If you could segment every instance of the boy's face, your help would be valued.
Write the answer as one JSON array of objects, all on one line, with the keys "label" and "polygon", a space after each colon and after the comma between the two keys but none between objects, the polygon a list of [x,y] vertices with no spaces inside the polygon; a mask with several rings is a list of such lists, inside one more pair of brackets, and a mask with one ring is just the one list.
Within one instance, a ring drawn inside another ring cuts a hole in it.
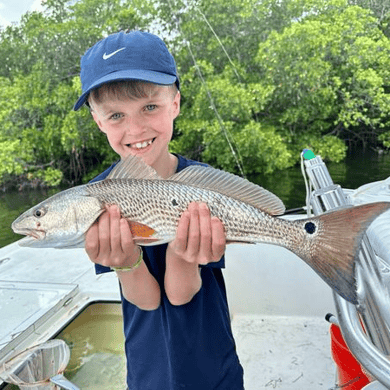
[{"label": "boy's face", "polygon": [[92,102],[92,115],[100,130],[105,133],[112,148],[123,159],[129,155],[135,155],[140,157],[149,165],[158,170],[159,164],[166,164],[169,157],[168,145],[171,139],[173,131],[173,122],[180,112],[180,92],[175,94],[170,87],[157,86],[149,97],[121,100],[104,98],[100,103]]}]

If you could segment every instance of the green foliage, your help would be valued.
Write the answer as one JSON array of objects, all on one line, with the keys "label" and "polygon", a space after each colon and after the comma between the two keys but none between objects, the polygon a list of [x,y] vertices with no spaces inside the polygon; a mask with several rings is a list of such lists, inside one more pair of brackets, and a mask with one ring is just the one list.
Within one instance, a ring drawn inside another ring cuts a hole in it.
[{"label": "green foliage", "polygon": [[[237,158],[245,169],[245,173],[254,173],[271,172],[276,169],[282,169],[293,165],[290,154],[281,136],[277,134],[274,127],[270,125],[262,125],[254,119],[254,112],[268,100],[270,91],[257,84],[234,83],[235,73],[229,63],[219,75],[213,75],[215,71],[212,65],[201,60],[197,64],[201,70],[202,77],[210,79],[203,84],[196,76],[196,70],[193,66],[182,80],[187,94],[190,98],[184,99],[182,111],[187,115],[180,116],[176,123],[176,135],[170,150],[203,160],[213,165],[229,171],[240,172],[237,163]],[[236,160],[234,154],[238,153]]]},{"label": "green foliage", "polygon": [[[192,21],[183,16],[179,37],[183,34],[191,44],[193,57],[185,45],[177,57],[186,71],[182,77],[184,101],[182,112],[188,113],[177,121],[175,144],[175,150],[196,151],[198,158],[226,169],[237,171],[237,163],[231,151],[232,146],[243,162],[245,173],[267,172],[288,167],[296,163],[303,148],[312,145],[324,159],[339,161],[346,156],[346,147],[341,139],[334,136],[364,140],[367,133],[378,135],[388,127],[389,97],[385,86],[389,84],[390,44],[370,11],[348,3],[344,0],[321,1],[317,0],[294,0],[275,2],[270,0],[259,3],[247,1],[242,11],[227,15],[226,2],[216,1],[212,3],[199,1],[192,13]],[[200,25],[211,26],[218,35],[200,33]],[[196,62],[205,81],[200,80],[195,67],[187,67],[197,59],[197,53],[202,58]],[[229,7],[239,7],[238,2],[233,1]],[[215,119],[216,113],[222,118],[218,123]]]},{"label": "green foliage", "polygon": [[386,131],[388,132],[383,133],[378,137],[379,141],[381,141],[386,148],[390,148],[390,131]]},{"label": "green foliage", "polygon": [[342,161],[346,156],[347,148],[343,141],[336,137],[331,135],[327,135],[322,137],[315,137],[311,135],[305,135],[295,142],[295,151],[300,152],[304,149],[309,149],[313,151],[315,155],[319,155],[325,160],[336,162]]},{"label": "green foliage", "polygon": [[76,113],[71,110],[81,91],[79,76],[79,61],[86,49],[105,35],[122,29],[144,27],[130,1],[113,0],[85,0],[76,2],[47,0],[45,4],[47,8],[44,14],[36,12],[25,14],[18,25],[9,26],[0,32],[0,54],[4,60],[0,64],[0,98],[1,102],[0,115],[0,141],[2,146],[0,154],[0,183],[9,183],[13,176],[17,176],[19,185],[29,182],[33,185],[57,186],[62,180],[72,184],[82,181],[95,166],[107,166],[115,157],[106,140],[91,119],[87,108]]},{"label": "green foliage", "polygon": [[[272,126],[264,125],[254,121],[250,121],[243,129],[236,134],[236,142],[237,148],[240,152],[240,156],[244,167],[246,168],[245,174],[266,173],[270,173],[275,170],[282,169],[292,166],[294,162],[291,158],[291,154],[287,146],[283,141],[283,139]],[[209,154],[211,156],[217,153],[214,145],[210,142]],[[233,170],[228,165],[224,169]],[[229,159],[229,154],[227,154],[226,159]],[[230,153],[230,161],[232,157]]]},{"label": "green foliage", "polygon": [[18,24],[0,30],[0,182],[4,186],[13,181],[21,185],[56,185],[62,181],[73,184],[88,180],[117,158],[92,120],[87,108],[73,113],[72,106],[82,90],[78,76],[80,58],[87,48],[108,34],[125,29],[146,29],[160,34],[167,42],[176,59],[181,81],[182,106],[180,116],[176,121],[171,150],[209,163],[217,167],[239,173],[239,163],[248,175],[266,173],[287,168],[298,162],[301,150],[308,147],[327,160],[340,161],[346,154],[345,141],[380,142],[387,148],[390,144],[389,127],[390,44],[389,40],[390,0],[282,0],[229,0],[164,1],[116,0],[45,0],[45,13],[26,13]]},{"label": "green foliage", "polygon": [[23,163],[23,159],[15,159],[15,156],[21,156],[29,158],[31,152],[21,147],[19,139],[13,141],[0,141],[0,157],[1,161],[0,170],[0,176],[5,176],[13,174],[19,174],[23,173],[24,168]]},{"label": "green foliage", "polygon": [[390,27],[389,23],[390,19],[390,0],[348,0],[348,4],[353,5],[357,5],[361,7],[369,10],[376,19],[379,27],[387,37],[390,37]]},{"label": "green foliage", "polygon": [[63,175],[61,171],[57,169],[53,169],[52,167],[49,167],[42,171],[41,170],[36,173],[35,177],[43,181],[46,185],[51,186],[57,186],[61,183],[63,176]]},{"label": "green foliage", "polygon": [[389,83],[390,45],[388,40],[375,25],[375,19],[370,16],[369,12],[358,7],[346,7],[342,9],[335,9],[319,16],[310,16],[298,23],[293,24],[281,33],[273,33],[269,39],[260,45],[257,59],[268,72],[264,82],[276,86],[272,101],[273,121],[276,115],[284,127],[297,134],[309,131],[320,131],[329,130],[338,125],[358,131],[360,126],[374,128],[387,125],[386,113],[390,103],[389,97],[383,89]]}]

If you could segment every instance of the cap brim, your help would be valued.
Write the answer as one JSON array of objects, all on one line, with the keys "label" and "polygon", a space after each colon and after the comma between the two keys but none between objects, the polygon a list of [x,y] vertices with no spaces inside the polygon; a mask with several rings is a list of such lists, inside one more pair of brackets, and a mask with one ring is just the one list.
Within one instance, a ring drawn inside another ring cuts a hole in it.
[{"label": "cap brim", "polygon": [[122,80],[134,80],[145,81],[154,83],[162,85],[169,85],[174,83],[178,80],[176,76],[147,70],[137,70],[133,69],[133,70],[120,71],[111,73],[99,79],[86,90],[79,98],[73,108],[76,111],[85,103],[90,91],[97,88],[103,84],[110,82]]}]

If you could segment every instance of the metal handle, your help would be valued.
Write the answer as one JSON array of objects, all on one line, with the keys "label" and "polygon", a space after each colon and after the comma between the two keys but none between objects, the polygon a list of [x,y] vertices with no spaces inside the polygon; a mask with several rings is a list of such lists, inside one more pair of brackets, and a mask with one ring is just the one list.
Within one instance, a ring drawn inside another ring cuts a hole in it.
[{"label": "metal handle", "polygon": [[334,299],[339,323],[345,342],[354,355],[368,372],[389,389],[390,383],[390,363],[387,357],[373,345],[363,331],[361,326],[360,321],[356,307],[334,293]]},{"label": "metal handle", "polygon": [[50,377],[50,381],[58,386],[62,389],[69,390],[80,390],[78,387],[65,378],[62,374],[59,374],[55,376],[51,378]]},{"label": "metal handle", "polygon": [[[390,354],[390,325],[389,294],[388,285],[379,271],[375,255],[367,237],[364,237],[358,263],[355,270],[358,287],[358,295],[359,305],[356,307],[334,293],[334,299],[337,312],[337,317],[342,333],[347,345],[361,365],[382,384],[390,389],[390,362],[388,358]],[[306,171],[315,190],[311,199],[311,204],[316,215],[326,211],[348,203],[340,186],[335,186],[321,157],[318,156],[305,162]],[[362,322],[367,333],[363,332],[361,322]]]}]

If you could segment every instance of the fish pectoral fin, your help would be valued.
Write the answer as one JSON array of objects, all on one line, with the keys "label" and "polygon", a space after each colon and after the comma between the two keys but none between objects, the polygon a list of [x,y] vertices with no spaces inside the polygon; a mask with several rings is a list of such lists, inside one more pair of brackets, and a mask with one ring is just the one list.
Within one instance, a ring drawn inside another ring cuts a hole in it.
[{"label": "fish pectoral fin", "polygon": [[140,238],[149,240],[153,238],[151,237],[156,233],[154,229],[146,225],[139,222],[133,221],[128,221],[129,223],[130,229],[134,240]]},{"label": "fish pectoral fin", "polygon": [[146,246],[158,245],[162,244],[167,243],[171,240],[165,238],[157,237],[156,235],[156,231],[152,228],[146,225],[136,221],[128,220],[129,224],[132,235],[134,241],[137,245]]}]

